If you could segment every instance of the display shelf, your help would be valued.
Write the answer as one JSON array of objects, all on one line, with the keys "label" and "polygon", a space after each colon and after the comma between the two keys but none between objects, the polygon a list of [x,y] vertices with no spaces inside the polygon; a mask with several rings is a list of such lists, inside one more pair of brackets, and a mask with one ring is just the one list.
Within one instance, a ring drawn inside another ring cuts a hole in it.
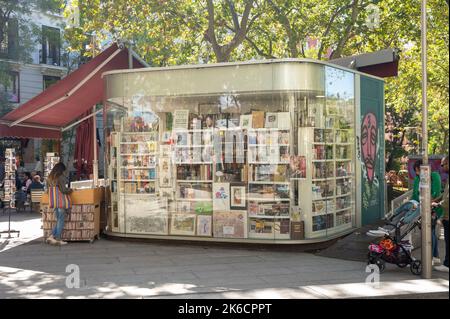
[{"label": "display shelf", "polygon": [[291,200],[288,198],[281,198],[283,199],[277,198],[248,198],[248,201],[261,202],[288,202]]},{"label": "display shelf", "polygon": [[252,147],[265,147],[267,146],[278,147],[276,146],[281,147],[286,147],[290,145],[288,144],[278,144],[276,143],[272,144],[268,143],[270,144],[250,144],[247,146]]},{"label": "display shelf", "polygon": [[344,211],[347,211],[352,209],[352,206],[351,206],[344,208],[335,210],[336,213]]},{"label": "display shelf", "polygon": [[336,198],[350,196],[353,194],[351,193],[345,193],[347,194],[336,195]]},{"label": "display shelf", "polygon": [[251,164],[255,164],[270,165],[288,165],[291,163],[287,162],[278,162],[270,161],[258,162],[254,162],[252,161],[247,163]]},{"label": "display shelf", "polygon": [[312,198],[312,201],[320,201],[333,199],[337,196],[327,196],[329,197],[317,198]]},{"label": "display shelf", "polygon": [[58,153],[46,153],[46,157],[44,163],[44,178],[46,179],[49,175],[55,165],[60,161],[60,157],[56,154]]},{"label": "display shelf", "polygon": [[[247,140],[248,149],[247,154],[247,162],[249,167],[248,196],[247,200],[248,204],[249,238],[272,239],[290,239],[290,190],[291,182],[288,177],[291,157],[291,132],[289,128],[258,128],[256,129],[248,129]],[[279,232],[282,227],[285,233],[281,234]],[[284,215],[279,215],[281,210]]]},{"label": "display shelf", "polygon": [[141,170],[154,169],[156,168],[156,164],[155,166],[146,167],[132,166],[134,167],[123,166],[119,167],[122,169],[135,170]]},{"label": "display shelf", "polygon": [[250,218],[257,219],[261,219],[259,218],[264,219],[290,219],[290,216],[272,216],[262,215],[258,215],[256,216],[247,216]]},{"label": "display shelf", "polygon": [[154,182],[157,180],[155,179],[122,179],[119,181],[126,182]]},{"label": "display shelf", "polygon": [[277,184],[286,185],[290,185],[290,182],[285,182],[269,181],[248,181],[248,184]]},{"label": "display shelf", "polygon": [[[350,135],[346,133],[347,129],[343,130],[332,128],[326,128],[300,127],[298,131],[298,139],[304,141],[304,143],[299,143],[299,155],[305,156],[306,160],[307,172],[306,178],[298,181],[299,208],[303,212],[305,220],[305,232],[306,238],[315,238],[325,236],[328,234],[336,232],[337,227],[336,216],[339,216],[339,222],[344,221],[346,217],[339,214],[355,211],[354,203],[347,201],[347,198],[352,195],[343,184],[346,180],[354,179],[353,175],[338,176],[345,172],[354,171],[352,156],[354,153],[354,144],[349,140]],[[317,194],[326,195],[320,198],[313,196]],[[337,208],[345,205],[349,207],[343,208]],[[338,192],[344,192],[344,194],[338,194]]]},{"label": "display shelf", "polygon": [[156,152],[152,152],[150,153],[121,153],[120,156],[154,156],[159,154]]},{"label": "display shelf", "polygon": [[177,197],[176,200],[177,201],[205,201],[210,202],[208,201],[213,201],[213,199],[211,198],[181,198]]},{"label": "display shelf", "polygon": [[353,175],[345,175],[347,176],[343,176],[335,177],[336,180],[345,179],[352,178],[355,176]]},{"label": "display shelf", "polygon": [[214,145],[173,145],[177,148],[197,148],[201,147],[205,148],[207,147],[211,147]]},{"label": "display shelf", "polygon": [[310,180],[313,182],[320,181],[327,181],[334,180],[334,177],[329,177],[327,178],[318,178]]},{"label": "display shelf", "polygon": [[290,239],[290,234],[277,235],[273,233],[267,234],[263,234],[259,233],[249,232],[249,238],[256,239]]},{"label": "display shelf", "polygon": [[194,165],[209,164],[213,164],[213,162],[212,161],[206,162],[181,162],[175,161],[175,164],[180,165]]},{"label": "display shelf", "polygon": [[120,142],[121,145],[137,145],[142,144],[155,143],[155,141],[137,141],[135,142]]},{"label": "display shelf", "polygon": [[290,128],[251,128],[247,129],[248,132],[257,131],[290,131]]},{"label": "display shelf", "polygon": [[186,183],[212,183],[215,181],[211,180],[177,180],[177,182]]},{"label": "display shelf", "polygon": [[120,134],[125,135],[151,135],[156,136],[155,132],[154,131],[144,132],[135,132],[125,131],[121,131]]}]

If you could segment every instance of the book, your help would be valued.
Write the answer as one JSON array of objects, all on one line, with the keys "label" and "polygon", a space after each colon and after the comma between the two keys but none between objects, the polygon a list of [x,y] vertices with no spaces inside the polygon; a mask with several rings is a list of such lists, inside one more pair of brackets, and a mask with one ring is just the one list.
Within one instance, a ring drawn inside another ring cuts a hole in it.
[{"label": "book", "polygon": [[264,118],[265,112],[263,111],[253,111],[252,114],[252,127],[255,128],[264,128],[265,116]]},{"label": "book", "polygon": [[290,113],[288,112],[279,112],[278,114],[278,118],[277,127],[280,129],[289,129],[290,127]]},{"label": "book", "polygon": [[247,129],[252,128],[252,122],[253,116],[250,114],[246,115],[241,115],[240,118],[240,127],[243,129]]},{"label": "book", "polygon": [[291,239],[296,240],[303,240],[305,237],[304,221],[291,221]]},{"label": "book", "polygon": [[265,121],[265,128],[277,128],[278,126],[278,113],[267,112],[266,114]]}]

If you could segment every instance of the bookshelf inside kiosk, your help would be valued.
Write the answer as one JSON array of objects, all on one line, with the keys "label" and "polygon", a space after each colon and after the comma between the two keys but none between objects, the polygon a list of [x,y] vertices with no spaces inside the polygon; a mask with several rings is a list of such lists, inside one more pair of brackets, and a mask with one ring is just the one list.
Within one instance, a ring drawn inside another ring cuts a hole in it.
[{"label": "bookshelf inside kiosk", "polygon": [[309,62],[287,61],[278,63],[254,63],[196,67],[160,68],[124,72],[114,71],[105,74],[107,91],[105,104],[106,164],[110,192],[108,232],[119,236],[150,237],[166,236],[173,239],[241,240],[253,242],[295,242],[329,238],[350,231],[355,225],[356,194],[355,171],[355,74],[349,71]]}]

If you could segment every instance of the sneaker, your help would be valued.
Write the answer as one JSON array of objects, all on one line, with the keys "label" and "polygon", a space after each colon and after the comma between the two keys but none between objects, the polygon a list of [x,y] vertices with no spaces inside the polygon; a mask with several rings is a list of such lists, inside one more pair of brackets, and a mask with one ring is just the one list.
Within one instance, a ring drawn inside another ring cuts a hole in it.
[{"label": "sneaker", "polygon": [[57,240],[52,236],[54,235],[50,235],[46,240],[46,243],[49,244],[53,245],[57,243]]},{"label": "sneaker", "polygon": [[67,242],[62,240],[58,240],[56,241],[58,245],[63,246],[61,245],[66,245],[67,243]]},{"label": "sneaker", "polygon": [[435,265],[440,265],[441,263],[441,262],[440,258],[437,257],[433,257],[432,262],[433,267]]},{"label": "sneaker", "polygon": [[443,272],[447,272],[448,274],[449,270],[449,267],[448,267],[444,265],[442,265],[434,267],[435,270]]}]

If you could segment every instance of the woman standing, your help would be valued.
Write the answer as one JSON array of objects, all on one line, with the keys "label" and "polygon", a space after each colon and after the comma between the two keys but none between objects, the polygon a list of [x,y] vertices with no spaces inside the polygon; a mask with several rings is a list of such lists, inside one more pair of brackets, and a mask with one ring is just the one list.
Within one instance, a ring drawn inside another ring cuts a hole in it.
[{"label": "woman standing", "polygon": [[62,240],[61,239],[61,235],[64,228],[64,220],[66,211],[71,207],[71,201],[68,195],[73,191],[66,187],[67,180],[64,174],[66,168],[63,163],[59,162],[54,167],[50,173],[48,177],[47,181],[49,196],[49,207],[54,209],[57,221],[51,235],[47,238],[46,242],[50,244],[55,244],[64,245],[68,243]]}]

